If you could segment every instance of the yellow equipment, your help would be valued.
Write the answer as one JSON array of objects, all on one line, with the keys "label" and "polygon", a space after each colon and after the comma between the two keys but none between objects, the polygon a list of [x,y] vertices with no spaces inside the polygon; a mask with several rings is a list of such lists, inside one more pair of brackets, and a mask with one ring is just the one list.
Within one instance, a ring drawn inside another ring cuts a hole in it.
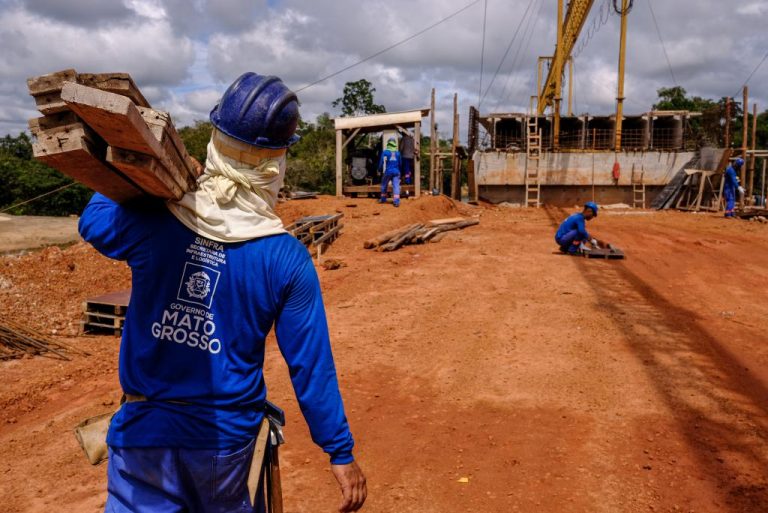
[{"label": "yellow equipment", "polygon": [[[551,58],[547,57],[539,59],[539,77],[541,77],[541,66],[543,61],[547,60],[551,61],[548,74],[542,88],[540,81],[536,110],[539,115],[543,115],[548,107],[552,107],[554,118],[553,135],[555,148],[559,147],[560,115],[562,96],[562,81],[566,63],[570,63],[572,77],[572,59],[571,55],[581,31],[594,4],[594,0],[571,0],[568,5],[568,10],[563,21],[564,0],[558,0],[557,29],[557,42],[554,54]],[[627,16],[632,5],[633,0],[614,0],[614,8],[619,1],[622,5],[621,12],[621,33],[619,57],[619,68],[616,121],[616,136],[615,151],[621,151],[621,135],[624,94],[624,75],[626,47]],[[569,101],[569,115],[571,110]]]}]

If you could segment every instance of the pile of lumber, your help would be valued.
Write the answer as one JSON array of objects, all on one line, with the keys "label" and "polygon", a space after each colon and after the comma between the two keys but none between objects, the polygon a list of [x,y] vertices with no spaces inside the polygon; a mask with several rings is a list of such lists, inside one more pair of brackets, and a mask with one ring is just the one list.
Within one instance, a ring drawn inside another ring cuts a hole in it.
[{"label": "pile of lumber", "polygon": [[116,201],[123,202],[146,194],[166,199],[179,199],[184,193],[194,189],[202,168],[187,152],[168,113],[153,110],[127,73],[104,73],[100,74],[78,73],[70,69],[27,79],[29,93],[34,97],[38,110],[45,116],[29,120],[29,128],[36,140],[33,145],[34,156],[39,160],[93,189]]},{"label": "pile of lumber", "polygon": [[454,218],[432,220],[425,223],[416,223],[387,232],[379,236],[364,242],[364,249],[376,249],[380,251],[395,251],[404,245],[413,244],[421,244],[429,242],[438,242],[445,236],[447,232],[479,224],[479,219],[458,217]]},{"label": "pile of lumber", "polygon": [[43,354],[64,360],[70,360],[66,353],[88,354],[51,340],[36,331],[5,319],[0,324],[0,360],[5,360],[22,357],[26,355],[38,355]]}]

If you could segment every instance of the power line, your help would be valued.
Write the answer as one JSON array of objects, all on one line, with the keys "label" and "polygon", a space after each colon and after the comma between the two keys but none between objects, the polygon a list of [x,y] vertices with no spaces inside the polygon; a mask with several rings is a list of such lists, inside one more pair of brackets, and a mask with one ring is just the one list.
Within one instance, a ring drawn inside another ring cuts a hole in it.
[{"label": "power line", "polygon": [[[545,2],[541,0],[539,6],[537,13],[534,17],[529,18],[527,26],[523,33],[523,44],[521,48],[519,46],[511,67],[513,70],[518,64],[519,60],[521,65],[523,56],[528,55],[528,50],[537,25],[541,19],[541,14]],[[517,74],[513,86],[507,95],[506,91],[512,75],[509,76],[499,99],[494,110],[497,110],[503,101],[507,101],[520,81],[521,75]],[[534,70],[534,82],[536,77],[536,60],[535,58],[533,64]],[[535,19],[535,23],[530,22]]]},{"label": "power line", "polygon": [[77,184],[77,182],[73,182],[63,186],[56,189],[43,194],[22,202],[16,204],[6,208],[0,211],[0,213],[3,213],[23,205],[37,200],[47,196],[63,190],[73,186]]},{"label": "power line", "polygon": [[462,8],[414,34],[406,38],[360,60],[335,72],[325,76],[294,91],[298,93],[325,81],[368,61],[377,57],[403,44],[412,40],[430,30],[453,18],[481,1],[482,0],[475,0]]},{"label": "power line", "polygon": [[656,29],[659,40],[662,46],[663,52],[668,65],[671,76],[675,86],[679,85],[676,79],[668,54],[657,20],[655,13],[652,6],[652,0],[647,0],[647,4],[650,10],[651,15]]},{"label": "power line", "polygon": [[478,103],[478,110],[491,88],[494,82],[497,77],[500,70],[508,55],[510,50],[516,39],[522,25],[527,16],[530,9],[533,4],[534,0],[530,0],[525,12],[519,23],[513,36],[509,43],[503,56],[493,76],[491,81],[482,97]]},{"label": "power line", "polygon": [[[746,86],[747,86],[749,82],[752,78],[762,66],[768,58],[768,50],[760,62],[758,64],[753,70],[748,77],[744,82],[740,89],[742,89]],[[734,96],[738,95],[738,91],[734,95]]]},{"label": "power line", "polygon": [[484,68],[484,59],[485,45],[486,35],[487,13],[487,0],[485,0],[484,5],[484,13],[483,22],[481,58],[480,63],[480,77],[479,81],[478,106],[481,101],[482,91],[482,87]]}]

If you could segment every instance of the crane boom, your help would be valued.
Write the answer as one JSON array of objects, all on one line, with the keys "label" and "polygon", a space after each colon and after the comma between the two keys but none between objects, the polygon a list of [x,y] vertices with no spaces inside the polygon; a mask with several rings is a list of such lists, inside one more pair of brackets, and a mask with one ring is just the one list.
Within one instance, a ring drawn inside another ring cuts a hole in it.
[{"label": "crane boom", "polygon": [[555,99],[559,100],[561,96],[562,78],[565,64],[570,57],[576,42],[594,3],[594,0],[571,0],[568,5],[567,13],[561,27],[562,32],[558,31],[562,35],[556,46],[555,53],[546,80],[542,89],[539,93],[538,104],[538,112],[541,116],[549,106],[555,106]]}]

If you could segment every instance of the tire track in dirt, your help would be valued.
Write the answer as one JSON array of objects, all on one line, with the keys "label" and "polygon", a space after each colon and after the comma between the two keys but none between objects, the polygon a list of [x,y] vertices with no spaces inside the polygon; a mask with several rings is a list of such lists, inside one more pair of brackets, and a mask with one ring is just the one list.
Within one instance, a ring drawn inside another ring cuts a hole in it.
[{"label": "tire track in dirt", "polygon": [[[721,500],[717,511],[746,512],[766,511],[768,507],[768,418],[768,388],[746,371],[737,358],[711,334],[697,322],[697,313],[672,303],[622,262],[589,261],[589,265],[579,265],[580,270],[599,299],[599,308],[611,316],[628,341],[630,349],[644,365],[656,388],[674,415],[676,429],[687,441],[688,449],[699,462],[698,473],[715,485]],[[554,228],[568,214],[562,209],[546,209]]]}]

